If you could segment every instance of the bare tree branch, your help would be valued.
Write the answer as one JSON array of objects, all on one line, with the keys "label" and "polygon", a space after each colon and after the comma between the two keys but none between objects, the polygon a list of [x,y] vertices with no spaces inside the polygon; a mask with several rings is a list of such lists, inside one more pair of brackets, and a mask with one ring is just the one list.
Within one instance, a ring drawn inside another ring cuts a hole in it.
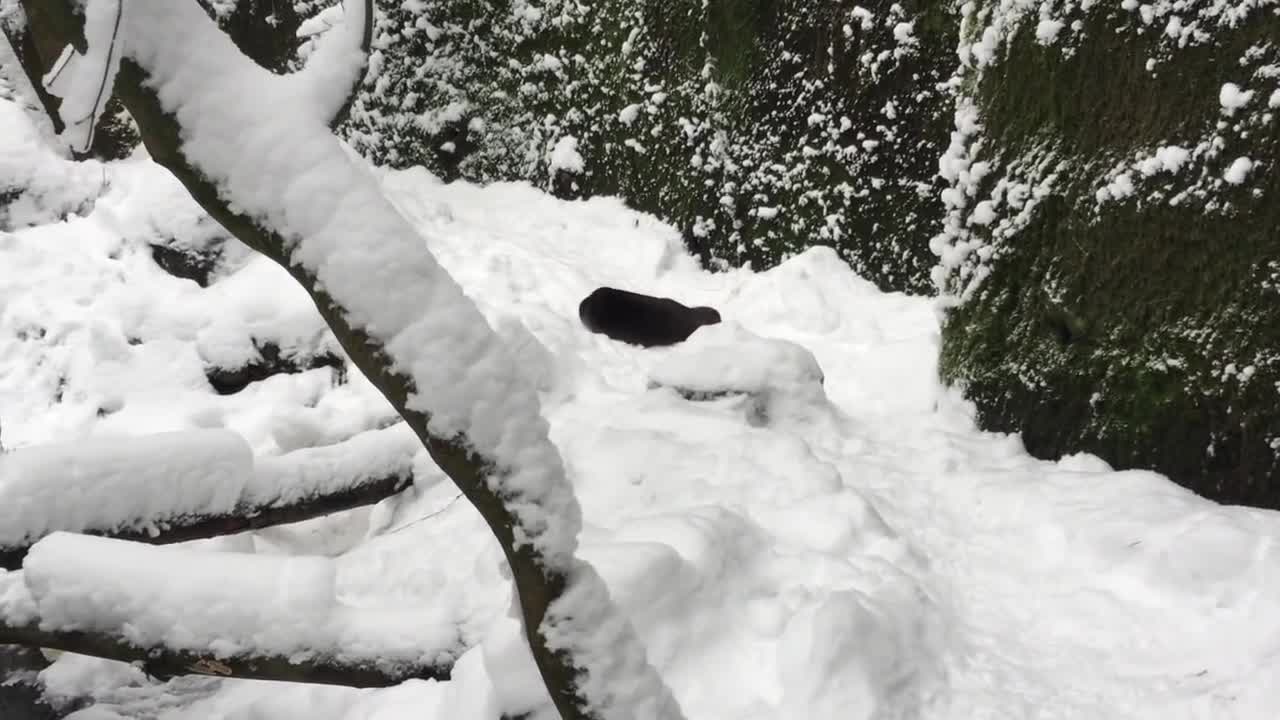
[{"label": "bare tree branch", "polygon": [[160,647],[140,647],[123,638],[99,633],[75,631],[50,631],[42,629],[38,621],[20,625],[5,624],[0,618],[0,643],[45,648],[138,664],[150,675],[163,679],[192,674],[244,679],[268,680],[361,687],[390,687],[411,679],[448,680],[453,664],[384,667],[369,661],[350,663],[331,656],[322,655],[300,662],[281,656],[242,654],[220,657],[213,652],[199,653]]}]

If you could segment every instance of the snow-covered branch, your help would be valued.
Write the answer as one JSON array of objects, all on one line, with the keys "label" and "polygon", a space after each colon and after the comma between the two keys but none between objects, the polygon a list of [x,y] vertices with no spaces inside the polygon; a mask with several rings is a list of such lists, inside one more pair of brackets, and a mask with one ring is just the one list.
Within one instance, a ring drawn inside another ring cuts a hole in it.
[{"label": "snow-covered branch", "polygon": [[389,686],[412,678],[447,679],[454,660],[464,649],[453,617],[424,617],[424,609],[364,609],[345,606],[335,598],[336,570],[332,559],[198,551],[56,532],[35,545],[22,572],[0,573],[0,644],[17,644],[55,649],[142,664],[154,676],[198,674],[358,686]]},{"label": "snow-covered branch", "polygon": [[0,619],[0,645],[14,645],[32,648],[44,648],[136,664],[150,675],[162,679],[186,675],[210,675],[230,678],[338,685],[353,687],[390,687],[411,679],[448,680],[452,666],[403,666],[388,670],[375,660],[359,663],[347,663],[331,657],[318,657],[299,662],[287,657],[256,654],[252,652],[217,658],[210,652],[176,650],[163,646],[145,647],[132,643],[121,636],[80,631],[45,630],[37,622],[13,626]]},{"label": "snow-covered branch", "polygon": [[0,568],[19,568],[32,544],[54,531],[69,531],[156,544],[168,544],[297,522],[378,502],[407,488],[414,480],[413,463],[422,446],[403,424],[359,434],[341,443],[255,460],[238,435],[223,431],[196,431],[72,443],[19,450],[0,456]]},{"label": "snow-covered branch", "polygon": [[[132,0],[125,4],[116,91],[137,123],[152,159],[168,168],[212,217],[241,241],[283,266],[305,288],[351,360],[402,416],[435,461],[481,514],[507,557],[530,650],[556,709],[564,720],[594,718],[681,718],[680,708],[652,666],[628,621],[617,612],[599,575],[574,556],[582,523],[579,506],[533,389],[517,370],[512,356],[475,305],[428,251],[430,243],[389,203],[375,177],[352,158],[328,127],[332,118],[317,110],[316,97],[298,77],[276,77],[245,58],[194,3],[181,0]],[[24,0],[24,5],[56,5],[70,15],[66,0]]]},{"label": "snow-covered branch", "polygon": [[299,83],[315,104],[317,113],[330,127],[336,127],[345,119],[365,74],[373,34],[374,12],[373,0],[346,0],[341,9],[342,22],[321,35],[314,50],[310,53],[302,70],[292,76],[292,80]]}]

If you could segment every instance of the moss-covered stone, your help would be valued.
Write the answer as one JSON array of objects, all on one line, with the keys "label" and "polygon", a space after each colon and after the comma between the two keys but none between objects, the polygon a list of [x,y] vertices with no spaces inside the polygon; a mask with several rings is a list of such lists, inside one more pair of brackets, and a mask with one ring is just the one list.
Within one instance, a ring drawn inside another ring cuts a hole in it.
[{"label": "moss-covered stone", "polygon": [[966,18],[964,92],[953,145],[942,167],[949,180],[947,230],[933,243],[943,262],[938,278],[955,304],[944,326],[942,369],[977,405],[981,424],[994,430],[1019,431],[1031,453],[1051,457],[1083,449],[1119,466],[1153,468],[1198,492],[1221,501],[1280,508],[1280,167],[1280,20],[1274,2],[1225,3],[1205,1],[1173,5],[1056,4],[1051,12],[1030,3],[976,3]]}]

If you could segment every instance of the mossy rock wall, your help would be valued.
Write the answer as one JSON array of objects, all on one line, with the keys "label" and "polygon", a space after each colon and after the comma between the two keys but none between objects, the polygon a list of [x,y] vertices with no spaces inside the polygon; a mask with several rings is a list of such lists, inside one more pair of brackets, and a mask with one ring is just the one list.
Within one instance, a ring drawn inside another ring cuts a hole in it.
[{"label": "mossy rock wall", "polygon": [[1280,508],[1280,149],[1280,6],[1272,0],[1102,3],[1067,0],[1060,2],[978,2],[967,4],[961,31],[961,95],[951,146],[940,165],[949,184],[943,195],[948,211],[946,230],[932,241],[941,262],[934,275],[951,305],[943,332],[942,371],[976,403],[982,426],[1021,433],[1030,452],[1050,458],[1077,451],[1093,452],[1118,467],[1152,468],[1204,495],[1225,502]]},{"label": "mossy rock wall", "polygon": [[920,0],[846,2],[835,0],[604,0],[598,2],[502,0],[441,0],[431,3],[384,4],[377,29],[374,70],[345,131],[355,147],[375,160],[395,166],[422,164],[445,179],[526,180],[566,198],[611,193],[680,227],[690,247],[714,264],[765,267],[817,243],[833,245],[858,271],[887,289],[930,290],[928,239],[941,228],[935,180],[938,157],[946,146],[954,101],[948,81],[954,71],[957,22],[949,3]]}]

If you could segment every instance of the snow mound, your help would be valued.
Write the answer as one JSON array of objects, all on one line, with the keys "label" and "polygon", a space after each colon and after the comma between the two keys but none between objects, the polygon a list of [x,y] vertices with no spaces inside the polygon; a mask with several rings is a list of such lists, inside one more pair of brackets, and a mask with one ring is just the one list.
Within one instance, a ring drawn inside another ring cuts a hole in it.
[{"label": "snow mound", "polygon": [[[33,112],[14,102],[0,101],[0,128],[4,128],[5,142],[0,145],[0,232],[56,222],[74,214],[86,214],[92,210],[96,198],[106,189],[107,177],[102,166],[95,162],[73,163],[50,146],[45,136],[31,119]],[[0,78],[0,92],[5,88]]]},{"label": "snow mound", "polygon": [[705,400],[740,394],[749,396],[753,402],[748,417],[753,423],[766,424],[777,411],[780,403],[802,403],[817,404],[825,402],[823,390],[824,375],[812,353],[797,343],[756,335],[733,321],[701,327],[684,343],[674,348],[651,372],[650,387],[670,387],[689,400]]}]

